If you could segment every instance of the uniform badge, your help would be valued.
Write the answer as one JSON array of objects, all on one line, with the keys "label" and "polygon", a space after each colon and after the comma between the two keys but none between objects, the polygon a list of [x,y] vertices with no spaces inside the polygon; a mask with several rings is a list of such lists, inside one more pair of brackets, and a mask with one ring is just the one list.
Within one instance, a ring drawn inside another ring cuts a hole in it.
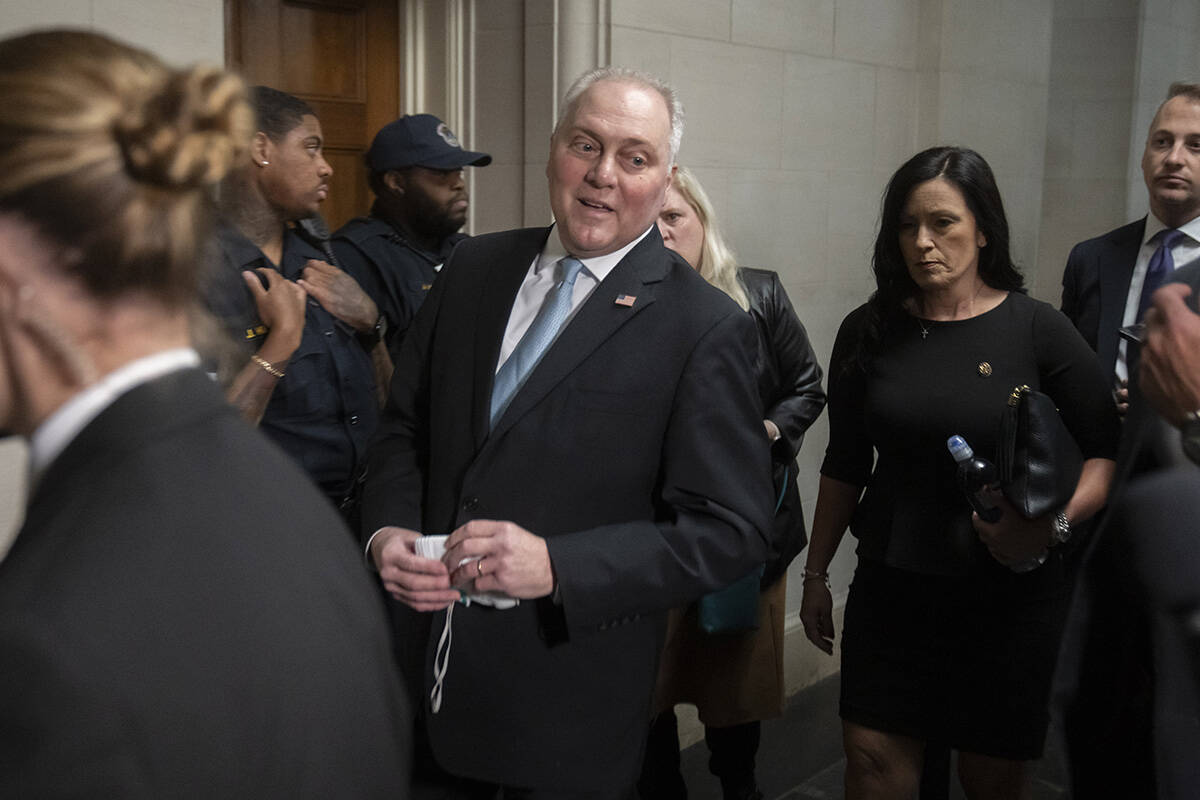
[{"label": "uniform badge", "polygon": [[444,122],[438,125],[436,130],[437,134],[449,145],[456,148],[461,148],[459,141],[449,127]]}]

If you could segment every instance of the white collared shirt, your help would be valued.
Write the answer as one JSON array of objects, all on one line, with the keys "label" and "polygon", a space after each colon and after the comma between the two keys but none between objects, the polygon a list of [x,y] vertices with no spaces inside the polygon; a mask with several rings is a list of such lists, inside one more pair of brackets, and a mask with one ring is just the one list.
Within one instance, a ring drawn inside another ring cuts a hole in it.
[{"label": "white collared shirt", "polygon": [[[555,264],[568,254],[554,228],[551,232],[541,253],[533,260],[517,294],[509,316],[496,367],[497,371],[509,357],[531,325],[549,292],[556,283]],[[571,309],[564,328],[599,284],[626,255],[634,247],[647,235],[656,222],[640,236],[620,249],[605,255],[580,260],[585,268],[580,272],[574,286]]]},{"label": "white collared shirt", "polygon": [[128,362],[72,397],[43,421],[29,439],[29,485],[31,489],[50,464],[85,427],[120,396],[137,386],[177,370],[199,366],[199,355],[190,347],[166,350]]},{"label": "white collared shirt", "polygon": [[[1150,260],[1158,245],[1157,241],[1150,241],[1161,231],[1168,227],[1151,212],[1147,216],[1142,242],[1131,278],[1121,325],[1128,326],[1136,322],[1143,287]],[[1177,229],[1186,234],[1171,249],[1175,269],[1185,266],[1200,257],[1200,217],[1196,217]],[[1122,338],[1119,343],[1115,372],[1118,380],[1126,380],[1128,376],[1126,361],[1127,342]]]}]

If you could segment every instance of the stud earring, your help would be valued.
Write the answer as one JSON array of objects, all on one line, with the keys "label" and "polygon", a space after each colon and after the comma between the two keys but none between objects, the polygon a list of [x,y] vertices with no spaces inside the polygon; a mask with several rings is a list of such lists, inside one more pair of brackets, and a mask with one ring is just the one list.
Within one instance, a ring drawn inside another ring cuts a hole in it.
[{"label": "stud earring", "polygon": [[265,160],[261,162],[260,166],[265,166],[269,165],[270,162]]}]

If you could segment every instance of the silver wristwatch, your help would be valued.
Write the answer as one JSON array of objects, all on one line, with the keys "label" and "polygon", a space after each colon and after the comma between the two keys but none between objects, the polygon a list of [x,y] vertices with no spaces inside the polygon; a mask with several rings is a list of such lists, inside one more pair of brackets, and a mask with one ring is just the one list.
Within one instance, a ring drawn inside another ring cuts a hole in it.
[{"label": "silver wristwatch", "polygon": [[1066,543],[1072,536],[1073,532],[1068,519],[1063,511],[1059,511],[1054,516],[1052,523],[1049,544],[1050,548]]}]

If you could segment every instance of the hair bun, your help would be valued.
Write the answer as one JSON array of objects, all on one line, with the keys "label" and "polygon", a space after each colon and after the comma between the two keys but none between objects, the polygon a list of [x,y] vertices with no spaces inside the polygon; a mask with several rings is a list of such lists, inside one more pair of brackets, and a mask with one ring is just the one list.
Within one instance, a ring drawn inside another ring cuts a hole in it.
[{"label": "hair bun", "polygon": [[129,106],[115,124],[115,136],[122,150],[126,167],[131,177],[140,182],[165,188],[188,189],[211,185],[224,177],[248,147],[254,128],[253,114],[245,99],[244,85],[239,78],[215,66],[200,65],[168,73],[165,83],[149,87]]}]

